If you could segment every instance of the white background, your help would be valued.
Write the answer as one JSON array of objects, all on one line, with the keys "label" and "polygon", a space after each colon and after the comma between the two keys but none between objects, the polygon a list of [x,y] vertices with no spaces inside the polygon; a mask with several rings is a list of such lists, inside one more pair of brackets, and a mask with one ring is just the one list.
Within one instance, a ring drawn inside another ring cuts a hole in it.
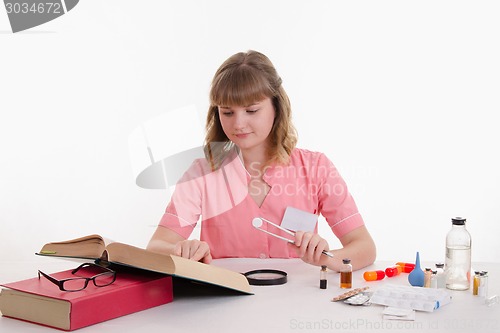
[{"label": "white background", "polygon": [[[83,0],[68,14],[29,31],[13,34],[3,6],[0,13],[0,261],[29,260],[44,243],[97,233],[121,242],[145,247],[169,200],[165,190],[147,190],[136,187],[128,145],[129,134],[143,122],[177,108],[195,103],[202,120],[207,108],[209,84],[217,67],[230,55],[254,48],[268,55],[278,69],[293,105],[294,121],[299,133],[299,147],[325,152],[342,173],[378,246],[378,259],[412,262],[418,249],[422,260],[443,261],[445,236],[451,226],[450,217],[465,216],[473,241],[473,261],[499,261],[500,245],[500,171],[498,116],[500,105],[500,3],[496,1],[200,1],[165,1]],[[335,248],[339,243],[323,223],[319,231]],[[180,140],[189,133],[170,130]]]}]

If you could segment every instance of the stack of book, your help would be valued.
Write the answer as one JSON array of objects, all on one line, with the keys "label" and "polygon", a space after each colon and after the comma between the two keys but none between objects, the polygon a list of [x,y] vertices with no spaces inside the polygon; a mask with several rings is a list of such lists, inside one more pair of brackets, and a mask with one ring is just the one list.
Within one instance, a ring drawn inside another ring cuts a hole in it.
[{"label": "stack of book", "polygon": [[[172,302],[173,298],[173,278],[196,283],[196,285],[209,285],[240,294],[252,294],[249,283],[244,275],[229,270],[171,255],[163,255],[121,243],[113,243],[106,245],[102,237],[96,234],[68,241],[48,243],[43,246],[38,255],[74,258],[83,258],[111,268],[116,271],[116,280],[110,284],[103,287],[96,287],[91,280],[85,289],[77,291],[63,291],[53,282],[43,276],[5,284],[0,294],[0,311],[3,316],[69,331]],[[75,274],[70,270],[48,274],[56,280],[75,278]]]}]

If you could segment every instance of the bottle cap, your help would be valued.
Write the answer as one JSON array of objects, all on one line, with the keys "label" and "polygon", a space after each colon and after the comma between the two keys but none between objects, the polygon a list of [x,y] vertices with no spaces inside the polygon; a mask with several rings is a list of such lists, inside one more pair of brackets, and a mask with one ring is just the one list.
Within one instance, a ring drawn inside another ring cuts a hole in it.
[{"label": "bottle cap", "polygon": [[444,264],[442,263],[437,263],[434,265],[438,268],[443,268],[444,266]]},{"label": "bottle cap", "polygon": [[345,264],[349,264],[351,260],[349,259],[343,259],[343,263]]},{"label": "bottle cap", "polygon": [[452,218],[452,224],[455,225],[465,225],[466,219],[461,217],[454,217],[456,218]]},{"label": "bottle cap", "polygon": [[327,268],[327,266],[326,265],[322,265],[321,268],[322,270],[326,270]]}]

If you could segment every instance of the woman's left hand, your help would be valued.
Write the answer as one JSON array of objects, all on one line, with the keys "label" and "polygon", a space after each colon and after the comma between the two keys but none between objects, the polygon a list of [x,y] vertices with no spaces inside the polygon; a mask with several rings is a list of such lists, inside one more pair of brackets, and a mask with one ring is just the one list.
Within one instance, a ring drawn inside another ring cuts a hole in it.
[{"label": "woman's left hand", "polygon": [[329,247],[328,242],[316,233],[297,231],[295,234],[295,245],[297,249],[299,257],[305,262],[311,264],[319,266],[326,265],[329,257],[322,255],[322,251],[328,251]]}]

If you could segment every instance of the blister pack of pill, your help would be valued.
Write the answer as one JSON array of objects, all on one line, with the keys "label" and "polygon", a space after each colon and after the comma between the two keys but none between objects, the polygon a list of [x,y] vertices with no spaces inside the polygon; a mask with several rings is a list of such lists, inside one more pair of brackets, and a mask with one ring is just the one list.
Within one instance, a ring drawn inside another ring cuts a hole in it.
[{"label": "blister pack of pill", "polygon": [[341,301],[358,294],[368,289],[370,287],[363,287],[361,288],[356,288],[344,293],[337,296],[332,299],[332,303],[333,302]]},{"label": "blister pack of pill", "polygon": [[344,300],[344,303],[351,305],[364,305],[366,306],[372,304],[369,302],[372,295],[372,293],[370,292],[361,292]]},{"label": "blister pack of pill", "polygon": [[419,311],[431,312],[451,302],[451,296],[447,291],[443,289],[418,287],[395,285],[385,285],[373,292],[370,302],[374,304],[384,305],[394,307],[405,309],[411,309]]}]

